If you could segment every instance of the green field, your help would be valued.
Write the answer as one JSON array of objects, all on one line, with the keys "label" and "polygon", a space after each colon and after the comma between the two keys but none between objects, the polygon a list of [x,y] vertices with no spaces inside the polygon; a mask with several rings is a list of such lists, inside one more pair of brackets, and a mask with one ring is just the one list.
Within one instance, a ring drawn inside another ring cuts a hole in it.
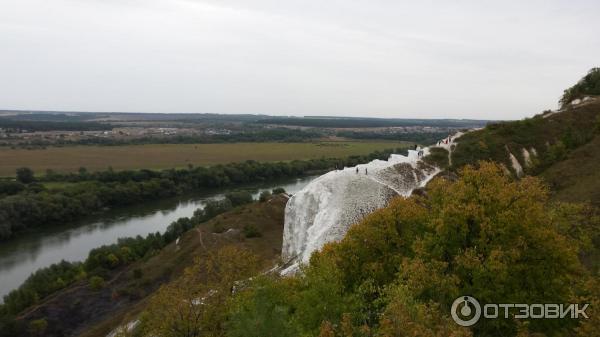
[{"label": "green field", "polygon": [[137,169],[161,169],[183,167],[190,165],[203,166],[250,160],[263,161],[279,161],[300,160],[324,157],[344,157],[352,155],[362,155],[388,148],[408,147],[408,143],[379,141],[374,142],[362,141],[347,141],[331,142],[306,143],[248,143],[214,144],[158,144],[115,146],[84,146],[52,147],[34,150],[20,149],[0,148],[0,176],[13,176],[18,167],[29,167],[39,174],[44,173],[48,168],[59,172],[76,172],[80,167],[84,167],[91,171],[105,170],[110,167],[116,170]]}]

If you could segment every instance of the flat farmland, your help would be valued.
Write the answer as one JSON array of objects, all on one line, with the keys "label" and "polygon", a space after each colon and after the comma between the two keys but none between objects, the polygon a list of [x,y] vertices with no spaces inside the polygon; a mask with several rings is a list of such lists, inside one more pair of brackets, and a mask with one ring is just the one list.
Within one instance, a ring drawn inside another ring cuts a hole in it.
[{"label": "flat farmland", "polygon": [[250,160],[263,161],[286,161],[328,157],[344,157],[352,155],[364,155],[374,151],[389,148],[407,147],[409,143],[379,141],[375,142],[363,141],[331,141],[310,143],[230,143],[222,144],[158,144],[111,146],[83,146],[51,147],[33,150],[21,149],[0,148],[0,176],[14,176],[16,169],[20,167],[29,167],[39,174],[43,174],[48,168],[59,172],[76,172],[80,167],[84,167],[91,171],[105,170],[110,167],[116,170],[137,169],[159,169],[187,167],[188,165],[205,166]]}]

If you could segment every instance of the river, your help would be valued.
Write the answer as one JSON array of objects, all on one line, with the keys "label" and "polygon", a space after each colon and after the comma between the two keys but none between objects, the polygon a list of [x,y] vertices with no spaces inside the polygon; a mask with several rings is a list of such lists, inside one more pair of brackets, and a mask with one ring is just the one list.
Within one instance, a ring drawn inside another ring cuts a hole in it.
[{"label": "river", "polygon": [[[84,261],[91,249],[104,245],[116,243],[118,238],[123,237],[144,236],[153,232],[163,232],[170,223],[182,217],[190,217],[196,209],[202,208],[206,200],[223,198],[223,194],[234,189],[222,189],[196,195],[146,202],[142,205],[131,206],[111,210],[87,217],[75,223],[36,231],[0,244],[0,304],[2,297],[23,283],[28,276],[36,270],[64,260],[69,261]],[[241,187],[234,190],[247,190],[253,193],[255,200],[263,190],[270,190],[275,187],[282,187],[289,193],[295,193],[308,184],[316,176],[310,176],[297,179],[278,181]]]}]

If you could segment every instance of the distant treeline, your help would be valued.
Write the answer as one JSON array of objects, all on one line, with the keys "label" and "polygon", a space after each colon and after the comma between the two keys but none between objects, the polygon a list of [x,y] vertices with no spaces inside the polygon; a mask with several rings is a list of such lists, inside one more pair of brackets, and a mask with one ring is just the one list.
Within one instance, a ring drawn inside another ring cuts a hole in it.
[{"label": "distant treeline", "polygon": [[276,128],[245,132],[233,132],[229,134],[199,135],[150,136],[129,139],[102,137],[94,137],[75,140],[58,139],[54,140],[35,139],[31,140],[21,141],[17,144],[13,142],[0,142],[0,146],[42,147],[53,146],[90,145],[115,146],[130,145],[153,144],[201,144],[224,143],[249,142],[303,142],[315,140],[324,137],[323,133],[317,130],[307,130],[307,131],[284,128]]},{"label": "distant treeline", "polygon": [[313,140],[324,136],[321,132],[311,130],[307,131],[289,129],[285,128],[277,128],[275,129],[268,129],[246,132],[234,132],[227,134],[181,135],[177,135],[165,137],[144,137],[132,139],[97,138],[83,139],[75,142],[71,141],[59,142],[57,143],[67,145],[107,145],[112,146],[136,144],[186,144],[223,143],[250,142],[268,142],[272,141],[281,142],[301,142]]},{"label": "distant treeline", "polygon": [[64,121],[49,121],[27,120],[17,120],[5,117],[0,117],[0,127],[14,133],[26,131],[30,132],[35,131],[99,131],[110,130],[114,127],[112,125],[95,122]]},{"label": "distant treeline", "polygon": [[257,123],[281,125],[289,125],[311,127],[348,128],[386,127],[404,127],[419,126],[463,128],[486,126],[487,121],[479,120],[465,120],[443,119],[394,119],[372,118],[349,118],[333,117],[329,118],[321,117],[274,117],[257,121]]},{"label": "distant treeline", "polygon": [[101,119],[106,119],[135,122],[156,121],[165,122],[174,121],[190,123],[226,123],[251,122],[270,117],[265,115],[243,114],[226,114],[204,113],[155,113],[133,112],[91,112],[71,111],[67,112],[57,111],[7,110],[0,110],[0,113],[10,113],[12,119],[27,120],[52,121],[89,121]]},{"label": "distant treeline", "polygon": [[[293,143],[314,141],[332,135],[318,129],[306,130],[301,130],[285,128],[277,128],[246,132],[234,132],[230,134],[204,135],[179,135],[164,137],[155,137],[151,136],[131,139],[127,139],[96,137],[77,140],[67,140],[63,139],[49,140],[37,139],[21,141],[17,144],[13,142],[0,142],[0,146],[14,146],[38,148],[42,147],[55,146],[90,145],[111,146],[154,144],[205,144],[251,142],[288,142]],[[415,142],[422,144],[433,144],[438,140],[448,136],[453,131],[428,133],[422,132],[396,133],[388,133],[372,131],[341,131],[333,134],[340,137],[351,139],[366,140],[380,139],[387,140]]]},{"label": "distant treeline", "polygon": [[337,136],[352,139],[379,139],[401,141],[413,142],[425,145],[433,144],[442,139],[448,137],[449,133],[454,133],[453,131],[443,132],[423,133],[425,132],[397,133],[384,133],[367,131],[363,132],[353,131],[341,131],[336,133]]},{"label": "distant treeline", "polygon": [[254,161],[185,169],[174,169],[159,171],[145,170],[116,172],[111,170],[89,173],[84,168],[77,174],[60,174],[51,173],[40,180],[47,181],[76,182],[54,190],[47,190],[44,184],[23,179],[19,182],[0,182],[0,239],[8,239],[25,230],[69,222],[107,207],[118,207],[210,188],[215,188],[285,178],[302,176],[312,172],[329,170],[337,167],[350,166],[376,159],[386,159],[392,153],[397,153],[403,149],[388,149],[361,156],[351,156],[343,159],[327,158],[288,162],[262,163]]}]

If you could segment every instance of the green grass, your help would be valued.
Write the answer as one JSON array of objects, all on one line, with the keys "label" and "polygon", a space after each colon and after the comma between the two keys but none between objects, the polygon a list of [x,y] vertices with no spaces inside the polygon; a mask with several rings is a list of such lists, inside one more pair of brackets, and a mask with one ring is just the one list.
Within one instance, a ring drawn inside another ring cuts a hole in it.
[{"label": "green grass", "polygon": [[248,143],[214,144],[158,144],[115,146],[81,146],[53,147],[35,150],[0,148],[0,176],[13,176],[18,167],[29,167],[39,174],[43,174],[48,168],[60,172],[75,172],[82,166],[91,171],[106,170],[109,166],[116,170],[181,168],[189,165],[204,166],[249,160],[264,161],[286,161],[311,159],[324,157],[331,158],[339,158],[355,155],[364,155],[379,150],[402,147],[407,147],[409,143],[385,141],[329,141],[327,142],[301,143]]}]

